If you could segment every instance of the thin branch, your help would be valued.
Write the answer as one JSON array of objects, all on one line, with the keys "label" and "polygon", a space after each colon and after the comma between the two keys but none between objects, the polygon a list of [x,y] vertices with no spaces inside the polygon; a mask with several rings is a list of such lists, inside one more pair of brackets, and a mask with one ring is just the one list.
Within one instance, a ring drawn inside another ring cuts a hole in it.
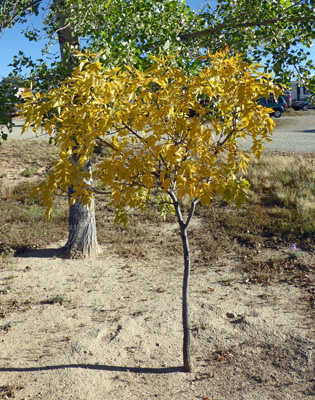
[{"label": "thin branch", "polygon": [[286,11],[302,4],[303,2],[304,4],[304,0],[301,0],[297,1],[298,2],[292,4],[283,10]]},{"label": "thin branch", "polygon": [[118,152],[118,149],[110,143],[108,142],[104,139],[100,137],[96,138],[99,140],[107,146],[117,152]]},{"label": "thin branch", "polygon": [[193,200],[191,206],[189,214],[187,218],[186,222],[184,222],[179,203],[175,194],[172,189],[167,191],[167,192],[170,197],[171,197],[176,213],[181,230],[183,232],[187,229],[192,218],[194,214],[195,208],[199,201],[197,198]]},{"label": "thin branch", "polygon": [[59,28],[54,32],[58,34],[59,32],[64,30],[68,28],[71,24],[70,21],[69,23],[62,27]]},{"label": "thin branch", "polygon": [[178,222],[182,231],[183,227],[184,229],[184,223],[181,211],[179,205],[178,201],[174,192],[172,191],[174,190],[168,190],[167,192],[170,197],[171,197],[173,205],[174,205],[175,211],[177,216]]},{"label": "thin branch", "polygon": [[132,129],[127,125],[124,124],[124,127],[141,141],[141,140],[145,139],[144,138],[140,136],[137,132]]},{"label": "thin branch", "polygon": [[95,188],[90,186],[89,189],[90,191],[95,193],[98,194],[107,195],[111,195],[111,192],[107,192],[96,189]]},{"label": "thin branch", "polygon": [[185,224],[184,223],[184,228],[187,229],[191,220],[191,218],[192,218],[194,214],[195,208],[198,202],[198,199],[194,199],[196,200],[193,200],[189,214]]},{"label": "thin branch", "polygon": [[[7,20],[3,20],[3,22],[1,22],[0,31],[4,30],[0,37],[2,37],[4,33],[14,22],[18,17],[23,16],[28,12],[30,13],[32,9],[32,8],[41,3],[41,0],[35,0],[23,8],[19,10],[18,7],[18,2],[14,5],[14,9],[12,11],[12,15]],[[5,4],[1,7],[3,7],[4,11],[6,11],[5,8],[6,8],[6,4]]]},{"label": "thin branch", "polygon": [[259,22],[249,22],[241,23],[233,25],[229,23],[225,23],[219,24],[215,27],[208,29],[200,31],[185,34],[178,37],[182,41],[186,41],[190,39],[197,38],[210,35],[216,33],[221,32],[226,29],[235,29],[251,27],[268,26],[283,22],[294,23],[315,21],[315,16],[309,16],[305,17],[289,18],[285,17],[269,19]]}]

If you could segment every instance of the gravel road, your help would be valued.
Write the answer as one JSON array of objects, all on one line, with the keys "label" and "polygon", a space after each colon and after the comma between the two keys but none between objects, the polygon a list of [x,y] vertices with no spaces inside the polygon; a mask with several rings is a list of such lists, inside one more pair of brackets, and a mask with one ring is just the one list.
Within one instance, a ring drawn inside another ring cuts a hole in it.
[{"label": "gravel road", "polygon": [[[273,143],[265,143],[265,149],[271,151],[287,151],[307,153],[315,152],[315,110],[310,110],[306,112],[298,112],[290,111],[280,118],[275,120],[277,126],[274,132],[273,139]],[[31,129],[21,136],[21,128],[23,124],[23,120],[17,119],[15,121],[16,125],[12,134],[8,137],[12,138],[25,139],[32,139],[36,138]],[[40,135],[36,137],[48,140],[48,135]],[[245,148],[250,148],[251,144],[249,141],[243,144]]]},{"label": "gravel road", "polygon": [[[274,119],[276,126],[272,139],[274,142],[265,144],[265,149],[269,151],[284,151],[293,152],[310,153],[315,152],[315,110],[311,110],[303,113],[295,113],[294,111],[290,111],[284,116],[278,119]],[[244,148],[250,148],[250,143],[245,143]]]}]

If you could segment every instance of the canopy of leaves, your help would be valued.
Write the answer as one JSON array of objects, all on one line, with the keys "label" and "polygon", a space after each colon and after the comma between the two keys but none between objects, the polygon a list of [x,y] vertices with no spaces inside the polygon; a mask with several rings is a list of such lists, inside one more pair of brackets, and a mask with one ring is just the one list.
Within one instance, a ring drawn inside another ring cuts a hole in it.
[{"label": "canopy of leaves", "polygon": [[[125,207],[145,207],[145,203],[150,200],[152,193],[160,192],[161,204],[169,199],[169,195],[175,193],[179,199],[187,195],[209,205],[215,193],[228,201],[235,200],[239,203],[244,200],[247,182],[237,175],[246,169],[250,157],[242,148],[242,141],[252,140],[251,152],[258,157],[263,147],[263,141],[268,139],[274,125],[268,111],[256,102],[262,96],[268,97],[271,91],[277,96],[280,92],[269,79],[263,78],[258,66],[243,62],[240,56],[230,56],[227,50],[203,57],[206,63],[197,76],[188,77],[182,69],[172,66],[174,59],[155,58],[152,67],[144,71],[130,68],[103,70],[101,63],[90,58],[83,61],[70,78],[56,88],[43,95],[28,93],[23,107],[26,120],[24,130],[34,123],[34,131],[42,126],[61,148],[60,157],[47,181],[37,189],[41,194],[49,216],[54,195],[74,184],[75,196],[87,204],[93,195],[93,188],[87,186],[83,168],[92,153],[98,139],[102,139],[109,149],[109,155],[96,166],[95,178],[101,182],[103,189],[111,193],[111,201],[118,209],[117,220],[126,220]],[[74,155],[78,163],[71,162]],[[45,118],[50,113],[50,119]]]},{"label": "canopy of leaves", "polygon": [[18,76],[10,76],[6,78],[3,78],[0,84],[0,139],[5,140],[6,140],[14,125],[12,118],[17,110],[17,106],[21,101],[21,97],[19,96],[20,88],[30,87],[30,82]]},{"label": "canopy of leaves", "polygon": [[225,44],[259,63],[264,58],[264,62],[268,65],[269,71],[273,70],[278,77],[287,82],[292,74],[299,75],[305,79],[314,69],[314,60],[309,59],[308,48],[312,47],[315,37],[315,8],[314,0],[265,0],[261,1],[253,0],[216,0],[214,7],[208,6],[200,16],[205,21],[206,29],[187,33],[181,36],[181,40],[187,41],[195,39],[200,47],[205,46],[213,51],[223,48]]},{"label": "canopy of leaves", "polygon": [[[51,3],[50,11],[45,22],[46,32],[53,41],[56,37],[56,31],[59,27],[55,17],[57,12],[64,14],[66,26],[72,29],[75,34],[83,39],[86,46],[96,52],[105,49],[100,60],[106,68],[125,64],[139,68],[147,68],[151,62],[147,55],[179,54],[176,61],[180,67],[186,66],[188,70],[194,74],[200,65],[195,60],[207,47],[212,53],[224,49],[226,45],[244,55],[244,60],[259,62],[263,60],[267,68],[266,73],[273,71],[283,83],[288,83],[295,74],[310,91],[315,90],[314,81],[311,76],[314,72],[314,60],[310,60],[308,49],[313,43],[315,32],[314,0],[265,0],[261,1],[251,0],[227,0],[209,1],[201,13],[197,14],[179,0],[86,0],[56,0]],[[29,66],[34,80],[40,82],[45,89],[69,74],[70,70],[56,61],[50,69],[44,59],[38,63],[21,53],[13,65],[17,71],[19,66]],[[27,32],[33,41],[37,33]]]},{"label": "canopy of leaves", "polygon": [[183,46],[178,39],[180,35],[191,30],[192,26],[197,26],[201,28],[194,12],[180,0],[99,0],[88,1],[82,0],[62,0],[54,3],[46,21],[48,35],[54,35],[57,27],[55,20],[56,11],[65,15],[65,21],[77,36],[88,39],[89,48],[95,51],[104,50],[102,57],[103,64],[108,67],[116,65],[127,64],[131,66],[144,67],[149,54],[157,55],[161,52],[168,53],[174,53],[182,50]]},{"label": "canopy of leaves", "polygon": [[[172,54],[179,53],[177,61],[181,66],[190,54],[187,45],[179,40],[180,34],[191,30],[192,25],[201,30],[200,19],[180,0],[87,0],[54,0],[50,6],[48,15],[44,23],[46,36],[50,37],[52,43],[56,38],[56,32],[61,29],[55,15],[62,15],[65,28],[72,30],[73,34],[81,38],[82,52],[87,47],[93,51],[98,52],[102,50],[101,61],[106,68],[126,64],[138,68],[146,68],[151,64],[148,55]],[[17,73],[21,73],[26,67],[37,86],[45,90],[57,84],[72,72],[72,66],[67,61],[67,56],[62,64],[57,57],[51,62],[51,55],[49,55],[49,48],[44,47],[43,52],[43,59],[35,61],[21,51],[15,58],[12,66]],[[27,35],[33,40],[41,40],[38,32],[27,31]],[[72,53],[69,47],[68,52],[68,59]],[[67,43],[64,50],[67,51]]]},{"label": "canopy of leaves", "polygon": [[4,0],[0,2],[0,39],[4,32],[4,31],[14,25],[14,23],[18,22],[22,23],[26,21],[25,17],[29,14],[35,13],[37,16],[38,12],[38,8],[41,0]]},{"label": "canopy of leaves", "polygon": [[[13,127],[13,122],[11,116],[12,111],[19,101],[16,95],[17,93],[17,87],[9,81],[3,80],[0,85],[0,138],[1,140],[6,140]],[[2,141],[0,140],[0,145]]]}]

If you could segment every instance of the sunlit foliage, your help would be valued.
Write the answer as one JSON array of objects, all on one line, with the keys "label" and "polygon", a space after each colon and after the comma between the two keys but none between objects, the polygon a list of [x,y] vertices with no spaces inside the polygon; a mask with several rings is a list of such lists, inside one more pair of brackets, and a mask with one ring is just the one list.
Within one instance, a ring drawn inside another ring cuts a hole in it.
[{"label": "sunlit foliage", "polygon": [[[126,222],[128,207],[144,209],[147,202],[154,199],[158,191],[161,210],[171,200],[170,195],[174,195],[179,199],[187,196],[209,206],[215,193],[228,201],[234,200],[238,203],[243,202],[248,184],[241,176],[251,157],[242,147],[243,140],[252,140],[251,154],[259,156],[263,148],[263,140],[268,140],[274,126],[268,110],[256,103],[260,96],[268,97],[271,91],[277,96],[279,92],[268,77],[262,77],[258,65],[248,65],[238,55],[232,56],[225,50],[203,58],[204,65],[197,76],[189,77],[181,69],[172,66],[173,59],[154,59],[153,66],[143,72],[131,68],[103,70],[96,56],[83,60],[70,78],[65,81],[57,88],[43,95],[26,93],[27,102],[23,106],[26,120],[24,130],[32,124],[35,131],[42,126],[60,147],[60,157],[48,179],[38,187],[49,217],[52,209],[54,196],[60,192],[66,192],[68,186],[73,185],[75,189],[75,196],[87,204],[95,192],[86,182],[88,172],[82,173],[83,168],[93,152],[97,139],[101,139],[108,146],[109,154],[95,168],[94,177],[101,182],[102,188],[111,194],[111,201],[117,208],[117,221]],[[73,156],[77,162],[73,164]]]}]

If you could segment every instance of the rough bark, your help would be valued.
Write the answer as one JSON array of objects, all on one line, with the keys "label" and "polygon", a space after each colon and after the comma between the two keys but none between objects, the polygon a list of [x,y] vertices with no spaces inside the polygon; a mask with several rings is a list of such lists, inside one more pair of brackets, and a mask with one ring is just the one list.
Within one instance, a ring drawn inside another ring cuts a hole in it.
[{"label": "rough bark", "polygon": [[[98,252],[98,246],[96,232],[94,201],[91,200],[90,205],[84,205],[77,199],[69,208],[69,231],[68,240],[65,246],[61,250],[59,254],[60,257],[76,259],[88,257]],[[93,183],[92,176],[92,164],[89,160],[84,168],[84,172],[89,172],[89,179],[84,181],[87,186],[92,187]],[[68,197],[69,203],[75,191],[72,187],[68,187]],[[72,157],[73,163],[77,163],[77,158],[74,156]]]},{"label": "rough bark", "polygon": [[[59,255],[62,257],[75,259],[88,257],[98,252],[98,246],[96,234],[96,229],[94,207],[94,202],[92,202],[90,206],[84,205],[81,202],[77,201],[69,208],[69,234],[67,243],[62,249]],[[69,199],[74,192],[73,188],[68,188],[68,193]]]},{"label": "rough bark", "polygon": [[67,24],[65,16],[62,13],[62,7],[64,7],[64,0],[54,0],[54,3],[57,7],[56,15],[55,18],[57,26],[57,32],[61,59],[64,63],[69,62],[71,63],[71,54],[67,54],[67,48],[71,49],[72,51],[76,50],[80,50],[80,39]]},{"label": "rough bark", "polygon": [[[97,253],[98,247],[96,232],[95,215],[94,202],[91,202],[90,207],[77,200],[76,202],[69,207],[69,222],[68,239],[66,244],[61,251],[59,255],[66,258],[84,258]],[[58,11],[56,13],[56,20],[58,27],[58,32],[57,30],[61,59],[64,63],[72,64],[73,59],[68,51],[79,50],[80,44],[80,40],[75,34],[67,25],[64,16],[61,11],[64,4],[63,0],[54,0],[54,2],[58,7]],[[92,175],[92,164],[90,160],[84,168],[89,171],[90,178],[87,183],[91,187],[93,186]],[[69,201],[74,191],[71,186],[68,190]],[[72,162],[76,162],[74,157]]]}]

